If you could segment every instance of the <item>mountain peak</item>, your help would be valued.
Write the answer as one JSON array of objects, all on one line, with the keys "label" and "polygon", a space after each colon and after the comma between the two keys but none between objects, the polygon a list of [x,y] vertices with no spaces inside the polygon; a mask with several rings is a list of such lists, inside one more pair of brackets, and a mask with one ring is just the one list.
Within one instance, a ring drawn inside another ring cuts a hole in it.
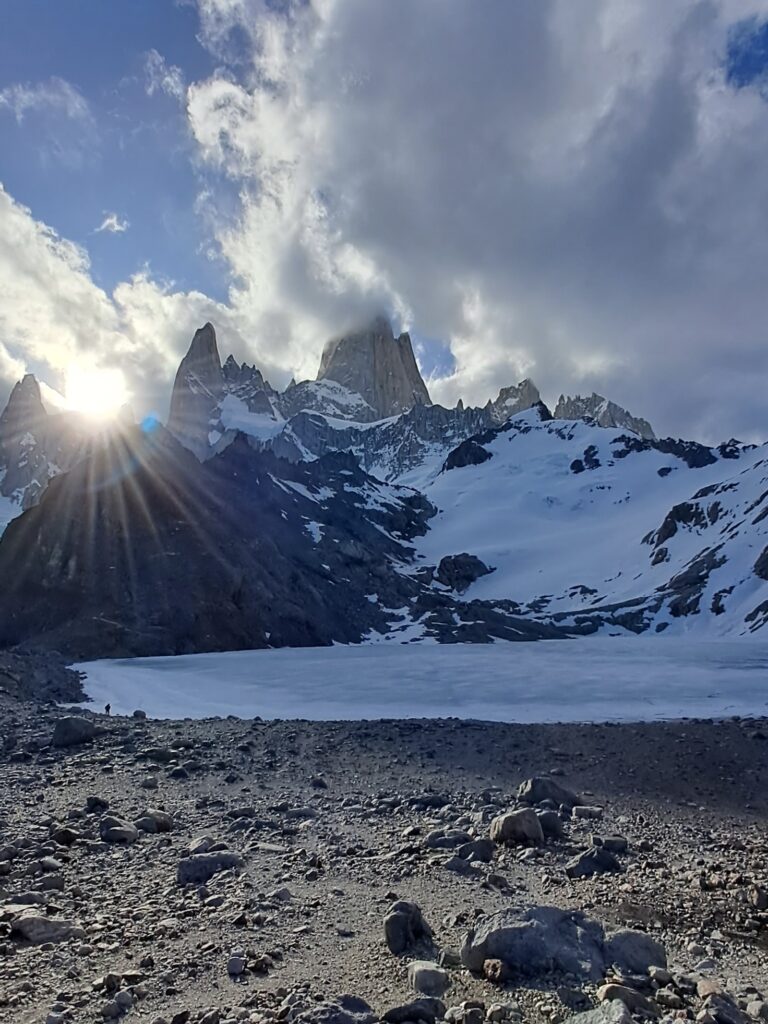
[{"label": "mountain peak", "polygon": [[208,450],[209,421],[212,412],[222,395],[224,388],[224,376],[217,344],[215,331],[211,323],[207,323],[195,332],[189,348],[179,366],[174,383],[167,426],[180,442],[201,458]]},{"label": "mountain peak", "polygon": [[189,365],[198,364],[202,367],[207,366],[221,368],[221,362],[217,344],[215,329],[209,321],[204,326],[196,330],[185,359]]},{"label": "mountain peak", "polygon": [[379,418],[386,418],[406,411],[416,405],[430,405],[431,400],[418,368],[413,351],[410,336],[405,332],[395,339],[389,320],[380,313],[365,327],[329,341],[324,348],[317,380],[330,379],[360,395],[372,407]]},{"label": "mountain peak", "polygon": [[573,397],[561,395],[554,410],[554,417],[560,419],[591,419],[599,426],[613,428],[627,429],[646,439],[654,440],[656,436],[651,424],[643,418],[634,416],[625,409],[593,391],[590,396],[583,397],[579,395]]},{"label": "mountain peak", "polygon": [[0,446],[9,441],[13,436],[32,431],[48,417],[42,401],[40,387],[34,374],[28,373],[14,385],[7,404],[0,416]]},{"label": "mountain peak", "polygon": [[531,379],[527,378],[517,384],[501,388],[497,397],[494,401],[489,402],[491,415],[496,422],[502,423],[517,413],[533,407],[541,402],[540,392]]}]

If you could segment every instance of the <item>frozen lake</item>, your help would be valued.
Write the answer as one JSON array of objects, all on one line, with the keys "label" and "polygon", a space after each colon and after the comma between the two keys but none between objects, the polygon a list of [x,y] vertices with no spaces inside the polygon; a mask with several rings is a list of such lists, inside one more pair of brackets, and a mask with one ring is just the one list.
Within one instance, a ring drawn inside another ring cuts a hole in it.
[{"label": "frozen lake", "polygon": [[512,722],[644,721],[690,717],[711,718],[768,714],[768,641],[705,641],[656,637],[652,638],[594,638],[578,640],[484,645],[392,645],[272,650],[88,662],[75,666],[87,674],[85,690],[98,708],[109,702],[114,714],[129,714],[137,707],[158,718],[229,716],[321,720],[445,717]]}]

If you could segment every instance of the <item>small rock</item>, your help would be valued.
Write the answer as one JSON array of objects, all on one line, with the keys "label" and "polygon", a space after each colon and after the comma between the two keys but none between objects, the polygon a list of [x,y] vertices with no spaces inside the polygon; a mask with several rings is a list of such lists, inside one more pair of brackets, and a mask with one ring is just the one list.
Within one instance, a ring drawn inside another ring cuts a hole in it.
[{"label": "small rock", "polygon": [[441,997],[450,986],[450,979],[448,973],[434,962],[426,961],[413,961],[408,968],[408,982],[415,991],[428,996]]}]

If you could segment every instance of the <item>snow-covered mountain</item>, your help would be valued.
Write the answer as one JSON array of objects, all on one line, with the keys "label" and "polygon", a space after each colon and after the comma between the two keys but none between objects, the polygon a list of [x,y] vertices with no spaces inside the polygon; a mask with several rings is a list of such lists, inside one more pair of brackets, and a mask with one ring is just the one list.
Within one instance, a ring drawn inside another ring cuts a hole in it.
[{"label": "snow-covered mountain", "polygon": [[221,359],[212,325],[198,330],[176,376],[168,426],[147,434],[127,427],[88,441],[64,430],[45,412],[33,377],[20,382],[0,420],[0,473],[17,515],[0,542],[0,574],[9,584],[0,600],[0,643],[55,645],[82,656],[380,640],[455,642],[634,633],[751,634],[768,622],[768,448],[729,442],[716,448],[654,436],[650,424],[601,398],[560,400],[555,412],[574,411],[577,418],[552,417],[531,380],[505,388],[482,408],[431,405],[406,334],[397,338],[380,321],[331,344],[323,358],[324,377],[276,390],[254,366]]},{"label": "snow-covered mountain", "polygon": [[768,447],[743,446],[733,441],[714,449],[692,443],[641,438],[633,434],[582,422],[542,418],[541,410],[533,410],[463,444],[423,488],[423,493],[439,510],[417,548],[422,562],[436,566],[444,556],[466,551],[492,571],[480,575],[462,594],[464,600],[512,602],[518,613],[577,631],[654,632],[699,630],[727,634],[745,634],[763,626],[768,616]]},{"label": "snow-covered mountain", "polygon": [[474,433],[505,421],[509,416],[539,403],[541,394],[531,380],[501,389],[497,398],[481,408],[465,408],[461,401],[453,410],[433,405],[416,363],[408,333],[395,337],[388,322],[380,316],[365,328],[329,342],[324,349],[317,381],[292,382],[283,393],[272,387],[256,367],[238,363],[231,355],[221,364],[215,331],[211,323],[198,330],[179,368],[173,389],[168,427],[175,437],[202,460],[224,449],[238,432],[247,434],[255,446],[293,461],[316,458],[335,450],[352,451],[366,470],[386,480],[406,482],[420,478],[421,467],[446,457],[453,447]]}]

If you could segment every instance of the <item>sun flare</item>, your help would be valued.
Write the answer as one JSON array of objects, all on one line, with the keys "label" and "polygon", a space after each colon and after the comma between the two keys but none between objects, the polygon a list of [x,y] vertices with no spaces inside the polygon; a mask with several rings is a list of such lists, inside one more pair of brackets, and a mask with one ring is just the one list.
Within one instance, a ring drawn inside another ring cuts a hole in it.
[{"label": "sun flare", "polygon": [[65,391],[66,406],[71,410],[96,420],[107,420],[114,419],[129,397],[126,382],[122,371],[115,369],[103,369],[79,366],[72,366],[67,373]]}]

